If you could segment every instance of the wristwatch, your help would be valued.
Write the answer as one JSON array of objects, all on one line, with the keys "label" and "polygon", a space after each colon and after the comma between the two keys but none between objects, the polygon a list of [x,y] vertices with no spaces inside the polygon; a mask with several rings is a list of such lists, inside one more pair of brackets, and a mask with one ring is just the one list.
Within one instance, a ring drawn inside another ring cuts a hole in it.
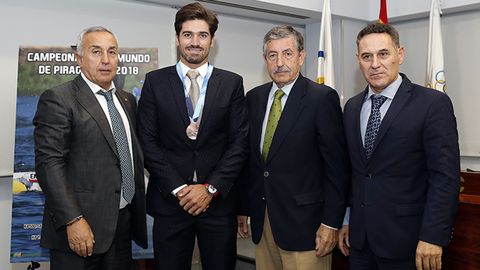
[{"label": "wristwatch", "polygon": [[217,192],[217,189],[212,185],[208,184],[204,184],[204,185],[206,189],[208,194],[212,197],[216,196]]}]

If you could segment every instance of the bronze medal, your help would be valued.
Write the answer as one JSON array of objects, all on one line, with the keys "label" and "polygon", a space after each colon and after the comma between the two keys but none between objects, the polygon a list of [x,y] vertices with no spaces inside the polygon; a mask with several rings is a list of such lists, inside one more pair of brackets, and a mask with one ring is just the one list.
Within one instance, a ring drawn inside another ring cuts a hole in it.
[{"label": "bronze medal", "polygon": [[188,138],[192,140],[196,140],[198,131],[198,126],[196,122],[191,122],[189,126],[186,129],[186,134]]}]

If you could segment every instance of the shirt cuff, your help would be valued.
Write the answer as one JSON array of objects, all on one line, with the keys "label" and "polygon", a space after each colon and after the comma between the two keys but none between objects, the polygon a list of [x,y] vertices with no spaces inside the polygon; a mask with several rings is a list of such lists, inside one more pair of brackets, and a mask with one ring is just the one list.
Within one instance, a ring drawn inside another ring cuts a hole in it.
[{"label": "shirt cuff", "polygon": [[67,221],[66,226],[69,226],[75,223],[84,217],[82,216],[84,215],[80,215],[74,218],[68,222]]},{"label": "shirt cuff", "polygon": [[172,195],[176,197],[176,194],[182,189],[188,185],[184,184],[180,186],[175,189],[171,192]]},{"label": "shirt cuff", "polygon": [[349,225],[350,209],[350,207],[347,207],[346,210],[343,222],[343,225]]},{"label": "shirt cuff", "polygon": [[335,228],[327,225],[323,223],[320,224],[322,225],[332,230],[333,230],[337,231],[338,229],[339,228]]}]

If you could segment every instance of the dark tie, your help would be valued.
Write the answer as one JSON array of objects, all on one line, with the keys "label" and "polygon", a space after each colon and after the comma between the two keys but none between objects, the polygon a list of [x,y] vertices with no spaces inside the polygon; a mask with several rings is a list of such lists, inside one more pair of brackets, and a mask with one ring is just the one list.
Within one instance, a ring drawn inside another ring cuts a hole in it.
[{"label": "dark tie", "polygon": [[371,108],[371,112],[367,124],[364,141],[365,151],[367,159],[370,158],[373,150],[373,146],[381,123],[381,119],[380,108],[385,101],[387,100],[387,96],[377,95],[373,95],[370,97],[372,102]]},{"label": "dark tie", "polygon": [[269,113],[264,139],[262,150],[262,157],[266,162],[268,155],[272,140],[282,112],[282,108],[281,99],[285,94],[281,89],[277,89],[275,93],[274,100]]},{"label": "dark tie", "polygon": [[128,141],[124,124],[120,115],[113,102],[112,92],[99,91],[98,93],[104,96],[107,101],[108,109],[112,125],[113,135],[116,145],[117,151],[119,155],[122,179],[122,184],[123,196],[125,200],[129,203],[132,201],[135,191],[133,172],[131,157]]}]

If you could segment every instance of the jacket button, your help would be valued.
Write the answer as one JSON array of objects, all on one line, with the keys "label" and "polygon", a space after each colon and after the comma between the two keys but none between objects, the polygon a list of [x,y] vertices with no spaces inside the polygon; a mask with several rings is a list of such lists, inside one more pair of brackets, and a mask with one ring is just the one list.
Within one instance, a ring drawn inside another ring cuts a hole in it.
[{"label": "jacket button", "polygon": [[267,171],[265,171],[263,175],[265,175],[263,176],[267,178],[269,176],[269,172]]},{"label": "jacket button", "polygon": [[260,198],[264,201],[265,201],[265,197]]},{"label": "jacket button", "polygon": [[372,177],[372,173],[367,173],[366,178],[368,179],[372,179],[373,175]]},{"label": "jacket button", "polygon": [[366,206],[365,205],[362,201],[361,206],[362,207]]}]

